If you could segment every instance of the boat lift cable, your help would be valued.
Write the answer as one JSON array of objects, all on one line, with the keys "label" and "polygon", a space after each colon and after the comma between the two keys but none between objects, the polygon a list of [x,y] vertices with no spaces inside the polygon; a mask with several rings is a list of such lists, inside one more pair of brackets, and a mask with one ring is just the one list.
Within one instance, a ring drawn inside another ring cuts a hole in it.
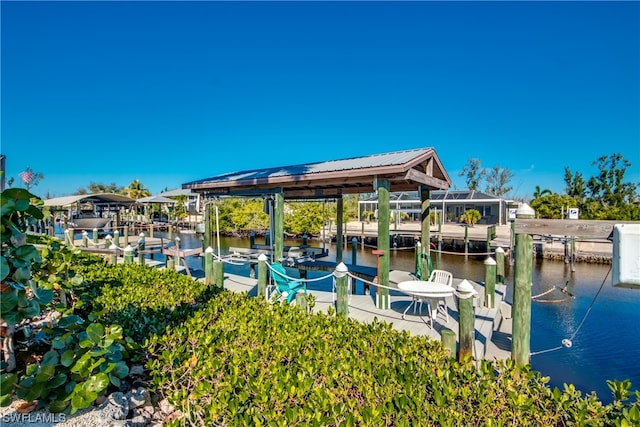
[{"label": "boat lift cable", "polygon": [[600,286],[583,317],[580,323],[570,338],[566,338],[561,341],[562,345],[552,348],[545,350],[530,353],[530,357],[531,356],[537,355],[565,348],[571,348],[573,340],[579,332],[586,320],[589,315],[591,310],[604,286],[611,271],[611,265]]}]

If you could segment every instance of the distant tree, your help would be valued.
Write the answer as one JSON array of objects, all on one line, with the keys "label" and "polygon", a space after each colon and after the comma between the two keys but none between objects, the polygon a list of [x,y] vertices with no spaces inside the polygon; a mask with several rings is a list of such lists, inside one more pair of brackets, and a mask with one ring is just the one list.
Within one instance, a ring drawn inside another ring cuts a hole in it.
[{"label": "distant tree", "polygon": [[485,177],[486,171],[481,168],[481,160],[473,158],[468,158],[468,165],[465,166],[462,171],[458,173],[458,176],[464,176],[466,181],[467,187],[470,190],[476,191],[480,188],[480,184]]},{"label": "distant tree", "polygon": [[578,201],[574,197],[566,195],[562,195],[554,193],[551,193],[546,195],[535,198],[531,201],[530,206],[534,209],[537,218],[548,219],[562,219],[568,208],[573,207],[578,207],[579,205]]},{"label": "distant tree", "polygon": [[288,203],[288,213],[284,219],[284,227],[287,232],[298,235],[309,234],[318,235],[320,232],[323,224],[322,211],[322,205],[318,202],[302,202],[298,203]]},{"label": "distant tree", "polygon": [[151,192],[138,180],[133,180],[129,185],[129,186],[124,189],[124,193],[129,197],[134,199],[138,199],[150,196]]},{"label": "distant tree", "polygon": [[566,194],[577,199],[581,201],[586,198],[587,184],[583,177],[582,173],[578,172],[574,175],[568,167],[565,167],[565,175],[564,179],[566,186]]},{"label": "distant tree", "polygon": [[552,191],[548,189],[540,189],[542,188],[538,185],[537,185],[533,194],[533,198],[534,200],[545,196],[548,195],[552,194]]},{"label": "distant tree", "polygon": [[486,192],[497,196],[501,196],[508,193],[512,190],[512,187],[507,185],[515,175],[507,168],[502,168],[499,166],[493,166],[488,172],[484,170],[487,182]]},{"label": "distant tree", "polygon": [[621,154],[615,153],[609,156],[602,156],[592,163],[592,165],[597,165],[599,172],[597,176],[591,178],[588,182],[587,186],[591,194],[592,199],[601,203],[605,206],[613,206],[620,207],[627,203],[632,202],[636,194],[636,185],[623,182],[626,171],[631,165],[629,161],[623,158]]},{"label": "distant tree", "polygon": [[111,193],[121,193],[123,189],[122,187],[118,187],[115,183],[106,184],[100,183],[90,182],[88,186],[88,191],[81,187],[76,190],[76,194],[81,195],[88,194]]}]

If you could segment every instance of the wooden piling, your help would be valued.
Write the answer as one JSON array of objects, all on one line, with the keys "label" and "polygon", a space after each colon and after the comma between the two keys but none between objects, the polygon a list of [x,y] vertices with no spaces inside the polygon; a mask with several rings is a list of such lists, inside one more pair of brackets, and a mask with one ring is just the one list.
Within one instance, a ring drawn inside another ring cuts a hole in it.
[{"label": "wooden piling", "polygon": [[352,245],[352,265],[357,265],[357,258],[358,244],[357,237],[354,236],[352,239],[351,243]]},{"label": "wooden piling", "polygon": [[530,339],[531,317],[531,292],[532,270],[533,239],[531,235],[525,234],[516,234],[515,239],[515,255],[514,288],[512,318],[513,326],[512,339],[512,358],[515,362],[517,366],[524,366],[529,364],[530,360]]},{"label": "wooden piling", "polygon": [[145,263],[145,253],[144,255],[145,247],[145,237],[144,233],[139,234],[138,247],[138,260],[140,265],[144,265]]},{"label": "wooden piling", "polygon": [[133,255],[134,249],[129,244],[124,250],[124,263],[127,264],[132,264],[133,262]]},{"label": "wooden piling", "polygon": [[118,247],[114,244],[113,244],[108,248],[112,251],[111,252],[109,255],[109,263],[112,265],[116,265],[117,263],[117,253]]},{"label": "wooden piling", "polygon": [[343,258],[343,229],[342,225],[343,217],[343,198],[339,197],[336,201],[336,259],[336,263],[342,262]]},{"label": "wooden piling", "polygon": [[212,247],[208,246],[205,250],[204,262],[205,264],[205,284],[209,285],[213,284],[214,280],[213,263],[213,255],[214,251]]},{"label": "wooden piling", "polygon": [[98,243],[98,230],[99,229],[95,228],[91,231],[93,232],[92,237],[93,242],[95,247],[97,247]]},{"label": "wooden piling", "polygon": [[308,306],[306,296],[306,294],[301,292],[297,292],[295,297],[295,301],[297,306],[301,308],[305,313],[308,313]]},{"label": "wooden piling", "polygon": [[489,257],[484,261],[485,271],[485,290],[484,303],[485,307],[491,308],[495,308],[495,294],[496,272],[496,262],[493,258]]},{"label": "wooden piling", "polygon": [[462,362],[463,361],[473,357],[474,331],[474,315],[473,298],[462,298],[458,297],[459,321],[459,342],[458,361]]},{"label": "wooden piling", "polygon": [[496,283],[501,285],[505,283],[505,253],[503,247],[497,247],[495,252],[496,262]]},{"label": "wooden piling", "polygon": [[113,241],[114,245],[118,247],[120,246],[120,234],[118,230],[115,230],[114,232]]},{"label": "wooden piling", "polygon": [[274,247],[273,260],[279,261],[283,255],[284,245],[284,195],[281,193],[275,193],[274,214],[274,236],[272,236]]},{"label": "wooden piling", "polygon": [[85,229],[82,234],[82,245],[84,248],[88,248],[88,234]]},{"label": "wooden piling", "polygon": [[224,266],[222,261],[216,260],[212,262],[213,266],[213,280],[216,287],[220,288],[224,288]]},{"label": "wooden piling", "polygon": [[347,274],[348,270],[344,263],[340,262],[336,268],[336,291],[337,295],[336,300],[336,309],[337,315],[348,317],[348,278]]},{"label": "wooden piling", "polygon": [[267,276],[267,265],[266,263],[267,259],[266,255],[262,254],[258,256],[258,297],[266,298]]},{"label": "wooden piling", "polygon": [[[386,179],[378,179],[378,241],[377,246],[378,250],[384,251],[383,255],[378,257],[378,283],[385,286],[389,285],[389,258],[390,249],[389,242],[390,238],[389,234],[390,208],[389,202],[390,198],[389,187],[389,181]],[[376,307],[380,309],[390,309],[390,302],[389,291],[386,287],[376,289]]]},{"label": "wooden piling", "polygon": [[456,357],[456,348],[457,346],[456,335],[454,331],[446,328],[441,331],[441,341],[443,346],[448,352],[450,357]]}]

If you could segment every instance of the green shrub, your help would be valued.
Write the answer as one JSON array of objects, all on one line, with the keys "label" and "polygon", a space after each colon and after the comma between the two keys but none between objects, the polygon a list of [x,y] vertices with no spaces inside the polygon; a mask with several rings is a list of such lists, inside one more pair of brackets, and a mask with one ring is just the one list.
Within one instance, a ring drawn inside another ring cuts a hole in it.
[{"label": "green shrub", "polygon": [[528,369],[516,369],[512,361],[494,363],[483,361],[479,370],[472,362],[460,363],[448,357],[439,342],[393,330],[389,324],[377,322],[362,324],[350,319],[323,314],[309,316],[297,308],[283,305],[270,305],[261,300],[238,294],[224,293],[219,295],[182,324],[169,327],[165,334],[152,337],[149,344],[150,359],[148,363],[156,389],[168,396],[186,415],[174,424],[211,425],[392,425],[396,426],[459,425],[608,425],[626,408],[632,418],[637,410],[624,406],[603,406],[595,395],[582,396],[573,389],[551,391],[546,385],[548,379]]}]

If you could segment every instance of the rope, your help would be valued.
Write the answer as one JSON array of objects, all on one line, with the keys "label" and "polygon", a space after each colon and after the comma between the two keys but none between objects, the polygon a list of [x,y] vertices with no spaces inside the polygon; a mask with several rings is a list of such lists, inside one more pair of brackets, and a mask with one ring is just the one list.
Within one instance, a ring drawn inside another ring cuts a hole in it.
[{"label": "rope", "polygon": [[267,267],[273,272],[275,273],[281,277],[283,277],[292,281],[301,282],[306,282],[306,283],[324,280],[330,277],[332,277],[335,275],[332,273],[330,273],[325,276],[320,277],[311,279],[305,278],[306,279],[292,277],[285,274],[279,272],[273,269],[269,262],[266,262]]},{"label": "rope", "polygon": [[586,320],[591,310],[604,286],[605,283],[611,271],[612,266],[610,266],[597,292],[591,302],[580,323],[575,331],[570,338],[566,338],[562,340],[562,345],[549,349],[530,353],[530,356],[532,356],[549,352],[564,348],[571,348],[573,340],[579,332]]},{"label": "rope", "polygon": [[[548,290],[540,294],[531,297],[533,302],[544,303],[554,303],[568,301],[568,300],[575,299],[574,295],[567,291],[567,287],[569,282],[567,281],[564,288],[559,288],[555,285]],[[555,290],[559,290],[564,293],[568,295],[568,297],[559,299],[547,300],[535,300],[540,297],[549,294]]]}]

